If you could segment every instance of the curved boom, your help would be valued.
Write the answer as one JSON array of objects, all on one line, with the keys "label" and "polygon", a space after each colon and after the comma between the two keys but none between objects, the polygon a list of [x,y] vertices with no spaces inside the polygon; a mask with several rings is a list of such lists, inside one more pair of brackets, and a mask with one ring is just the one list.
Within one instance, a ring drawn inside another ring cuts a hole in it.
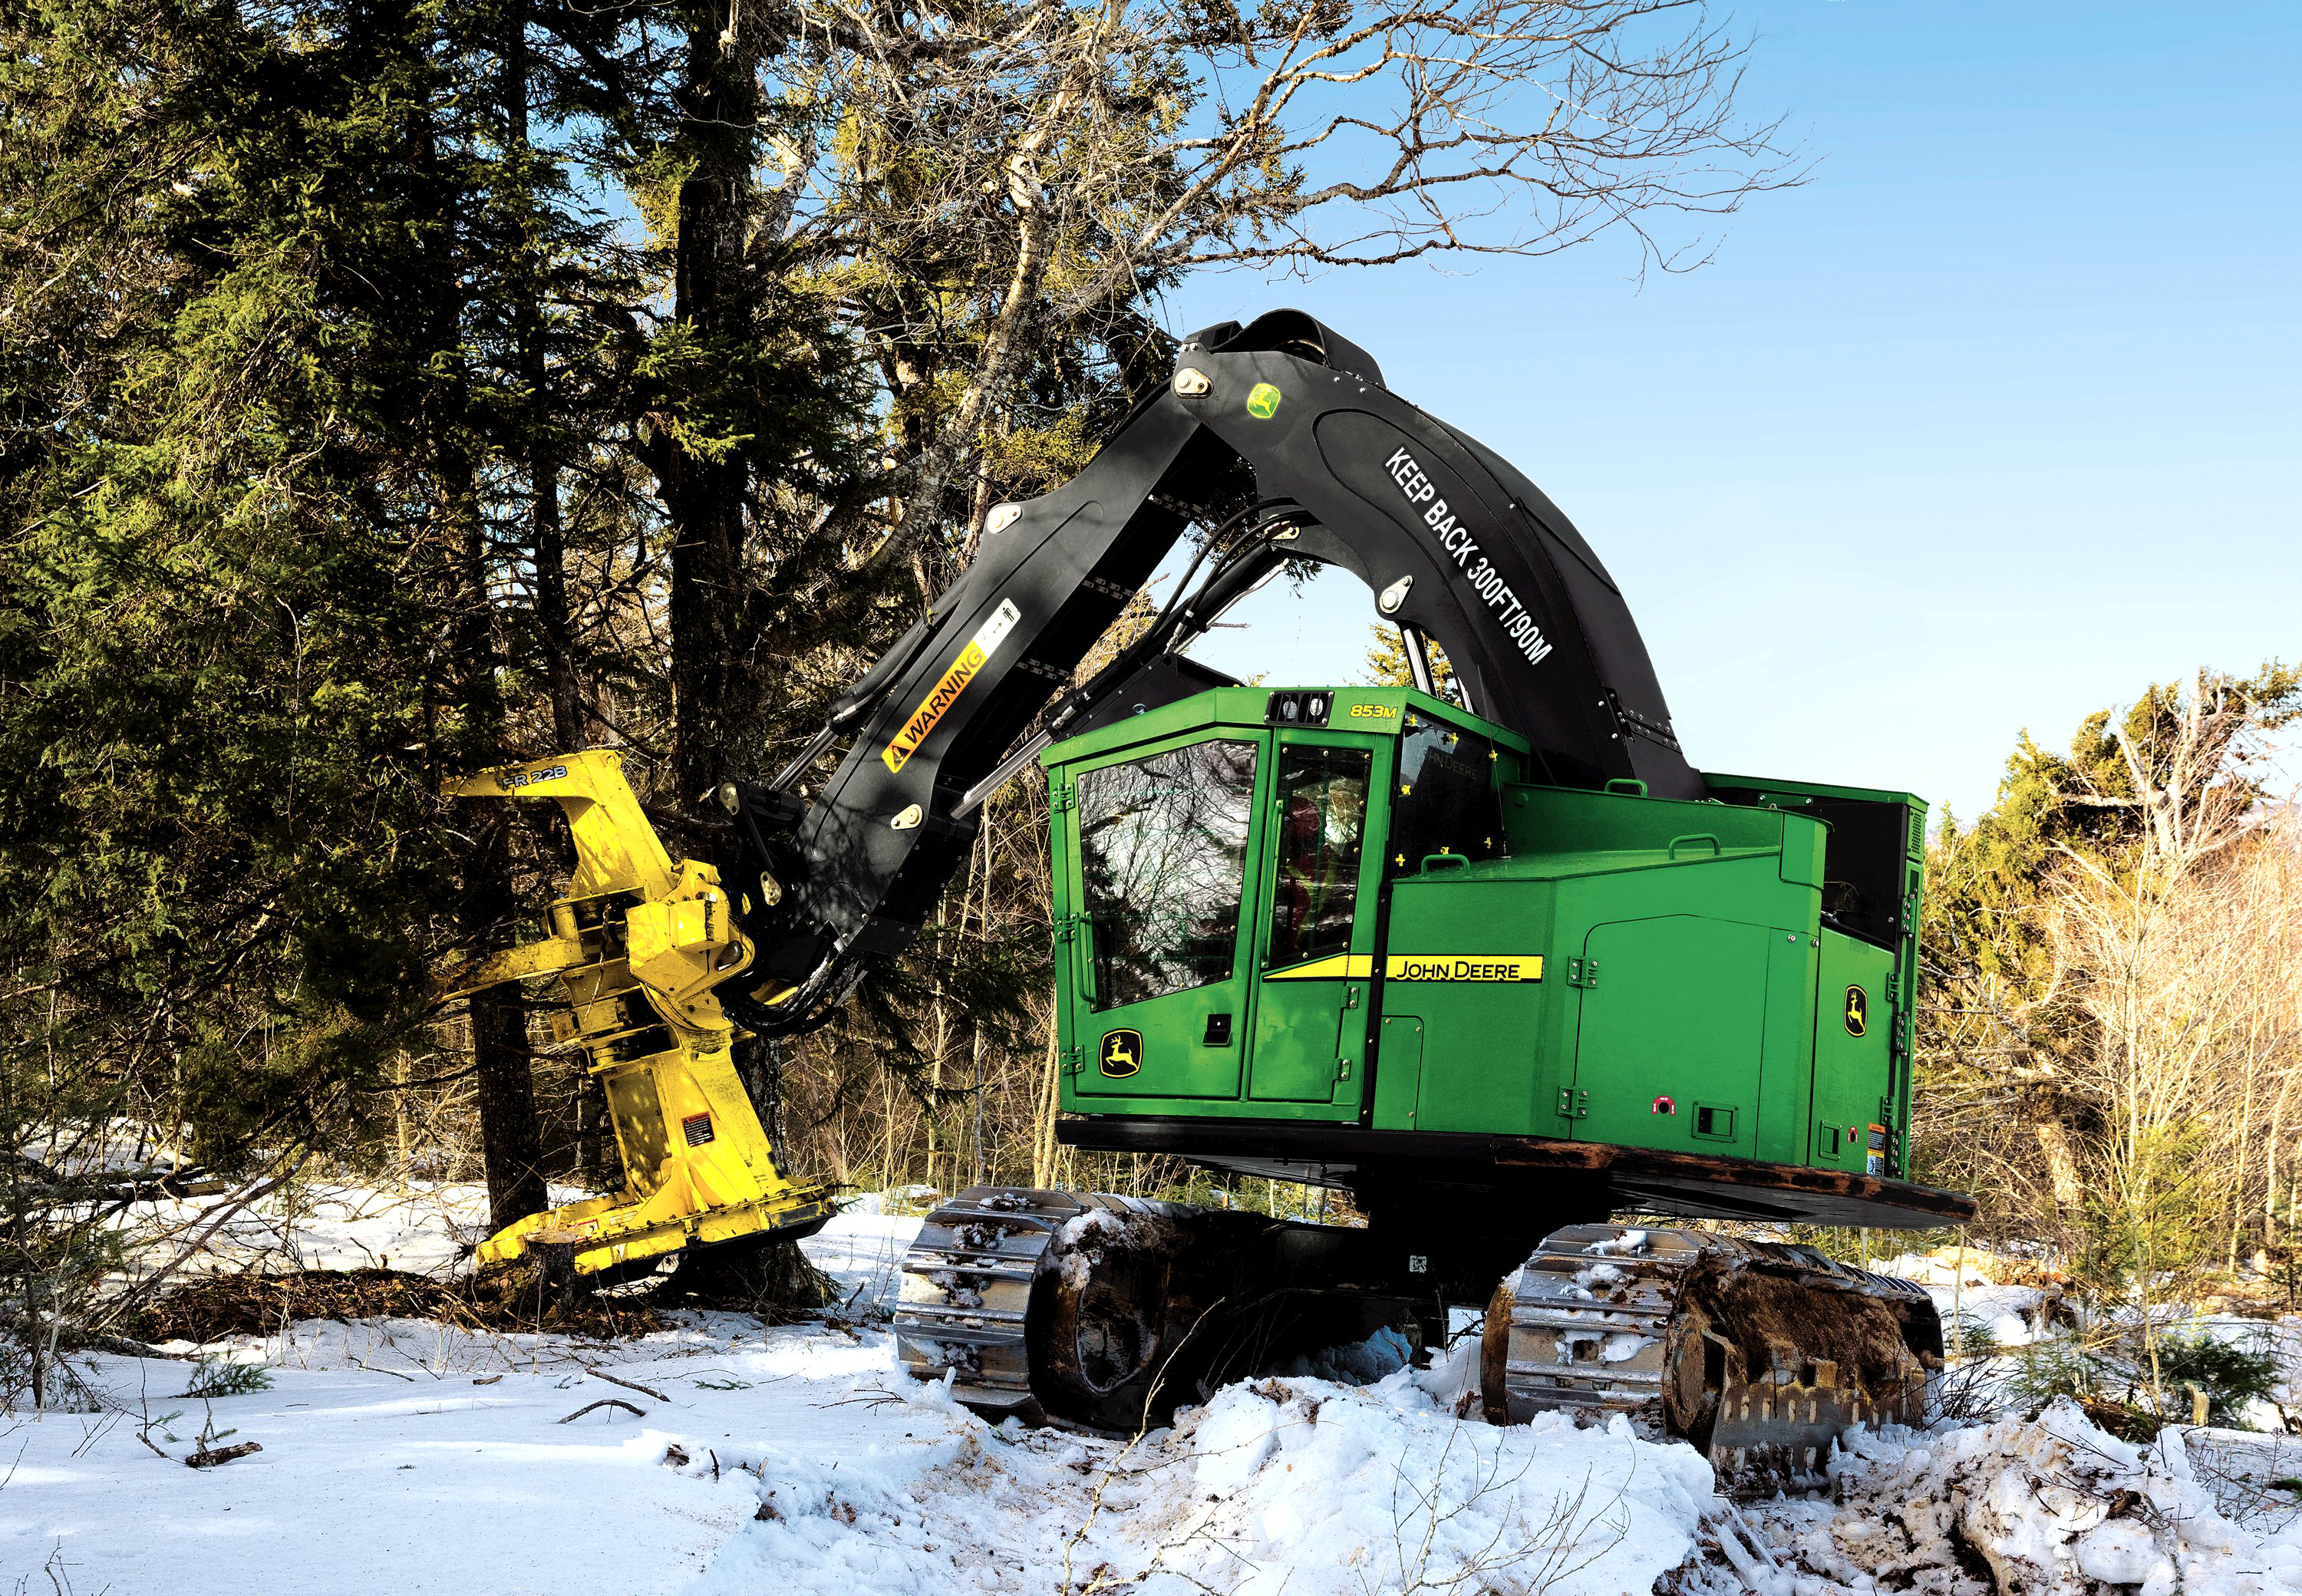
[{"label": "curved boom", "polygon": [[914,937],[975,834],[968,791],[986,779],[1195,521],[1216,529],[1208,584],[1050,719],[1054,731],[1158,670],[1184,671],[1164,655],[1212,622],[1221,608],[1282,561],[1304,558],[1351,569],[1374,591],[1381,616],[1440,643],[1479,714],[1527,737],[1539,780],[1586,789],[1628,778],[1659,797],[1704,797],[1703,779],[1682,758],[1647,652],[1622,596],[1583,537],[1542,492],[1493,452],[1390,392],[1366,353],[1298,311],[1278,311],[1244,328],[1226,323],[1184,341],[1168,387],[1137,407],[1079,476],[1046,495],[996,511],[975,561],[924,618],[837,706],[815,751],[853,731],[851,751],[784,837],[759,842],[798,805],[770,792],[742,794],[750,845],[727,873],[731,889],[772,873],[766,907],[745,916],[767,980],[736,1005],[745,1022],[771,1034],[809,1028],[846,988],[853,954],[899,950]]}]

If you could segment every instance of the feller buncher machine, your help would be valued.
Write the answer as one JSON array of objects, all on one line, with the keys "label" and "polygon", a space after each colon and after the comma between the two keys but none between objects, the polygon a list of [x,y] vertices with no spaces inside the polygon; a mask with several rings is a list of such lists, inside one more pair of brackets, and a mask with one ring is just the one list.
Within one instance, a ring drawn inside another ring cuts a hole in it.
[{"label": "feller buncher machine", "polygon": [[[455,985],[557,976],[559,1035],[601,1079],[629,1180],[624,1190],[522,1220],[481,1249],[506,1260],[550,1238],[586,1273],[631,1273],[672,1252],[808,1234],[829,1215],[829,1189],[786,1178],[730,1059],[737,1027],[773,1038],[822,1025],[872,961],[911,944],[971,844],[986,797],[1038,762],[1049,794],[1062,1141],[1348,1192],[1365,1225],[1329,1225],[1096,1193],[976,1187],[930,1214],[907,1259],[895,1327],[903,1362],[982,1413],[1130,1430],[1281,1354],[1400,1326],[1435,1346],[1452,1306],[1484,1306],[1481,1390],[1494,1423],[1551,1408],[1613,1415],[1692,1441],[1730,1474],[1803,1470],[1849,1425],[1916,1415],[1942,1333],[1924,1293],[1794,1245],[1645,1216],[1909,1230],[1962,1223],[1972,1202],[1906,1180],[1923,804],[1910,794],[1693,769],[1623,595],[1569,519],[1508,462],[1391,392],[1368,354],[1303,313],[1281,311],[1186,339],[1165,388],[1137,407],[1072,482],[991,513],[975,560],[774,781],[716,788],[726,838],[712,859],[671,860],[606,750],[487,771],[453,792],[556,800],[568,818],[580,864],[542,942],[497,956]],[[1301,560],[1355,572],[1402,639],[1414,687],[1250,687],[1182,651],[1245,593]],[[1082,685],[1080,665],[1187,537],[1196,552],[1164,609]],[[1454,693],[1433,691],[1432,643],[1453,669]]]}]

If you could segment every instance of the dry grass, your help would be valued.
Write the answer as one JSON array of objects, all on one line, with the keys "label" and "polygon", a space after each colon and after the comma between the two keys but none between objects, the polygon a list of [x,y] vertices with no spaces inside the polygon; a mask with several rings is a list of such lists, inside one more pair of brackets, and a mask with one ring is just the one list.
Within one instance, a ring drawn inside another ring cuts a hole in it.
[{"label": "dry grass", "polygon": [[130,1331],[145,1341],[188,1340],[200,1345],[231,1336],[273,1333],[285,1322],[323,1319],[343,1321],[390,1317],[438,1320],[466,1329],[499,1332],[545,1331],[604,1340],[644,1334],[661,1327],[665,1320],[646,1299],[583,1296],[567,1304],[557,1302],[529,1269],[514,1264],[450,1282],[383,1268],[212,1274],[197,1279],[141,1312]]}]

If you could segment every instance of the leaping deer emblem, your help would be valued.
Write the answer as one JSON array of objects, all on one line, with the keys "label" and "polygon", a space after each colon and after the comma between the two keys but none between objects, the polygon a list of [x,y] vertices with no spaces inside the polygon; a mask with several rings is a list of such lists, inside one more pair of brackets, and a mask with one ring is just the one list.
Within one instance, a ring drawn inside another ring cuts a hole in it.
[{"label": "leaping deer emblem", "polygon": [[1100,1061],[1101,1072],[1109,1077],[1130,1077],[1139,1070],[1142,1042],[1140,1033],[1131,1029],[1113,1030],[1105,1036]]}]

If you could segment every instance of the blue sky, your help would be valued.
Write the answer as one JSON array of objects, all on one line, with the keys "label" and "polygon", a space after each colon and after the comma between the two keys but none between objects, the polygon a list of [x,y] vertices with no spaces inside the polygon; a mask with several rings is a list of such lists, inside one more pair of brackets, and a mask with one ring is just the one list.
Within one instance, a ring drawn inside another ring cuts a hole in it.
[{"label": "blue sky", "polygon": [[[1628,241],[1448,275],[1418,266],[1276,283],[1238,273],[1192,281],[1168,305],[1178,331],[1290,303],[1312,310],[1374,352],[1396,391],[1501,450],[1552,495],[1600,551],[1638,615],[1691,759],[1703,769],[1910,788],[1970,818],[1989,804],[2005,757],[2022,728],[2059,747],[2084,713],[2204,664],[2248,673],[2268,658],[2302,656],[2302,5],[1973,4],[1962,0],[1762,0],[1738,13],[1758,38],[1743,103],[1775,112],[1819,164],[1806,188],[1762,197],[1728,223],[1714,265],[1638,282]],[[1339,573],[1294,593],[1274,585],[1195,652],[1229,669],[1308,683],[1357,676],[1373,603],[1357,580]]]}]

